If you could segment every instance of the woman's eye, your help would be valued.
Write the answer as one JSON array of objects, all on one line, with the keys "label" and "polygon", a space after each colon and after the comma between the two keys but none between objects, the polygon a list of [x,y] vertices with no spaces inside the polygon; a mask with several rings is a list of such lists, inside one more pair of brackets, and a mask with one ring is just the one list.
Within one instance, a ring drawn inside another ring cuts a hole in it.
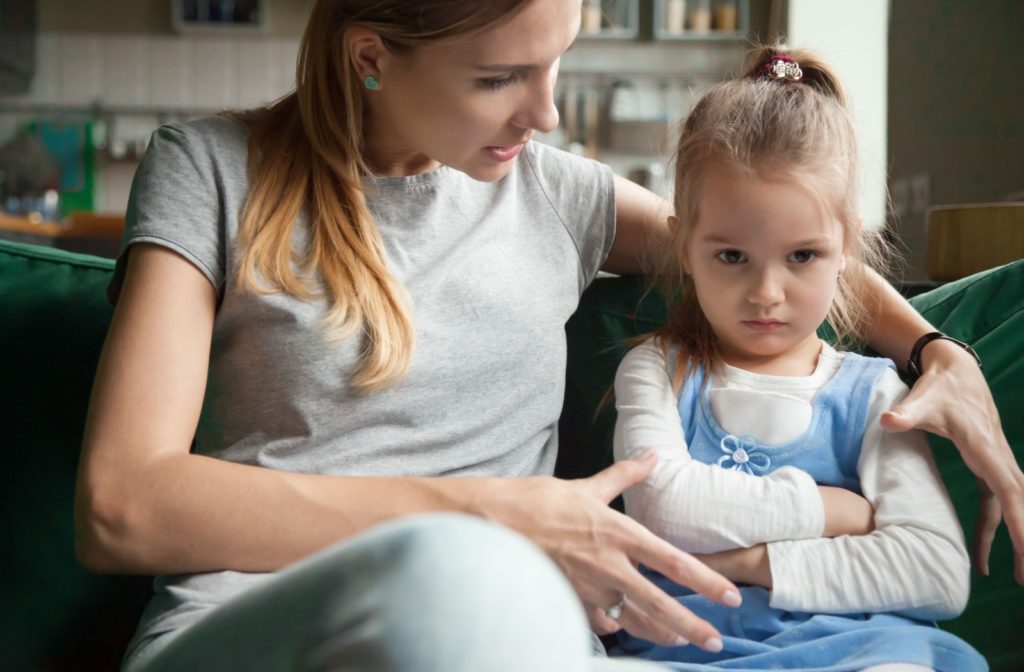
[{"label": "woman's eye", "polygon": [[480,80],[482,86],[487,89],[492,90],[497,90],[510,85],[518,79],[518,73],[512,73],[507,76],[498,78],[487,78]]},{"label": "woman's eye", "polygon": [[727,264],[736,264],[741,263],[746,260],[745,254],[737,250],[726,250],[721,252],[717,256],[717,258]]},{"label": "woman's eye", "polygon": [[801,264],[807,263],[817,257],[817,253],[811,250],[799,250],[789,254],[789,261]]}]

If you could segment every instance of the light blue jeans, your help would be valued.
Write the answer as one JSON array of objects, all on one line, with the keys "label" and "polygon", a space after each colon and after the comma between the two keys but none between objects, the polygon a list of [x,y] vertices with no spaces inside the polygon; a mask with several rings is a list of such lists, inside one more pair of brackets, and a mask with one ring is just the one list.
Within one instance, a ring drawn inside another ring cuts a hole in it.
[{"label": "light blue jeans", "polygon": [[280,670],[378,672],[403,671],[640,672],[665,669],[651,663],[594,657],[592,641],[580,603],[567,581],[547,556],[520,535],[473,517],[451,514],[429,514],[386,523],[293,565],[269,581],[217,607],[190,626],[144,642],[124,660],[125,672]]}]

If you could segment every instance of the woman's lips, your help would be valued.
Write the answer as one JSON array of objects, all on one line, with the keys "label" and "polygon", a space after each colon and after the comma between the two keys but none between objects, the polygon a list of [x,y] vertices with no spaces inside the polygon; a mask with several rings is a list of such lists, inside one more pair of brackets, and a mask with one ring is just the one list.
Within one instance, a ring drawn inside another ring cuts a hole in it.
[{"label": "woman's lips", "polygon": [[504,146],[489,146],[485,148],[485,152],[496,162],[505,162],[516,158],[524,147],[524,143],[514,144],[516,145]]},{"label": "woman's lips", "polygon": [[743,322],[743,324],[752,330],[758,332],[770,332],[781,328],[786,323],[774,320],[748,320]]}]

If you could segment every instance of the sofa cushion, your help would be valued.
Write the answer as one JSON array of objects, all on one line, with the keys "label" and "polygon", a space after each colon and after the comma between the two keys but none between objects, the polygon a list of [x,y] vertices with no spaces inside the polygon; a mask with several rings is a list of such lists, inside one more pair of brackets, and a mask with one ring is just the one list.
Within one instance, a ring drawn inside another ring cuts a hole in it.
[{"label": "sofa cushion", "polygon": [[50,248],[0,241],[0,444],[7,460],[0,517],[4,532],[2,608],[0,612],[3,664],[11,669],[116,669],[125,643],[149,591],[147,579],[140,577],[107,577],[90,574],[76,562],[73,540],[73,499],[75,475],[88,400],[99,352],[112,313],[104,292],[113,270],[113,261]]},{"label": "sofa cushion", "polygon": [[[973,346],[982,360],[984,372],[999,411],[1004,430],[1019,464],[1024,458],[1024,293],[1024,259],[1011,264],[963,278],[911,299],[912,305],[938,329]],[[973,573],[971,598],[964,614],[957,619],[940,625],[970,642],[986,656],[993,670],[1020,670],[1024,662],[1024,642],[1020,637],[1020,625],[1024,620],[1024,590],[1013,580],[1013,550],[1005,525],[997,533],[990,555],[990,574],[987,578]],[[960,521],[970,543],[978,507],[978,488],[975,480],[951,442],[932,435],[930,441],[943,479],[956,506]]]}]

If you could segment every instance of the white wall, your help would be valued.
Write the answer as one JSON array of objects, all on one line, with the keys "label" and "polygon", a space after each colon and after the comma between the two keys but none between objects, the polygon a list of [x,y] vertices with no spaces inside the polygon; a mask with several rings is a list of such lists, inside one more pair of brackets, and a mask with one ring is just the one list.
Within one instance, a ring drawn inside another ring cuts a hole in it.
[{"label": "white wall", "polygon": [[809,48],[817,52],[835,68],[848,95],[859,141],[862,166],[861,204],[865,225],[873,227],[883,227],[886,217],[888,36],[890,0],[789,0],[787,34],[788,46]]}]

